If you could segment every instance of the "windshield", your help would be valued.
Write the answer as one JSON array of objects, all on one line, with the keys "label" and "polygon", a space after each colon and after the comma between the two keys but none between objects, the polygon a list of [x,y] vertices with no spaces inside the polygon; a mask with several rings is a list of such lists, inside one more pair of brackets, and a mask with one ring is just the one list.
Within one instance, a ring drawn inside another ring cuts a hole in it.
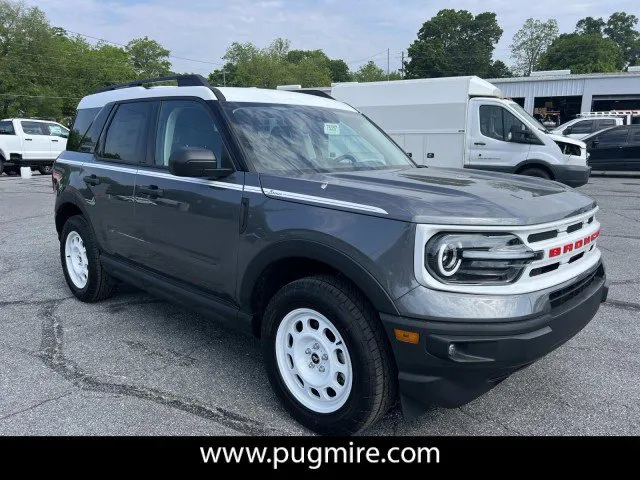
[{"label": "windshield", "polygon": [[550,131],[543,125],[534,117],[525,110],[517,103],[512,101],[506,102],[515,110],[529,120],[535,127],[544,132],[547,133]]},{"label": "windshield", "polygon": [[382,169],[415,166],[406,154],[361,114],[344,110],[295,105],[240,103],[228,102],[224,107],[232,125],[250,161],[258,172],[269,173],[297,172],[304,173]]}]

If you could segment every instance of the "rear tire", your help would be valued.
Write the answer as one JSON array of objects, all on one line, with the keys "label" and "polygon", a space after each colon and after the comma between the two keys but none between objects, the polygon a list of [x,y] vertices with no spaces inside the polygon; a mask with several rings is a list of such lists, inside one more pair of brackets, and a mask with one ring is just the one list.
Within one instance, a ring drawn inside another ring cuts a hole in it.
[{"label": "rear tire", "polygon": [[16,167],[9,167],[5,169],[5,173],[6,172],[8,176],[15,176],[19,174],[19,169]]},{"label": "rear tire", "polygon": [[539,168],[526,168],[520,172],[521,175],[530,176],[544,179],[549,180],[551,180],[551,177],[548,172]]},{"label": "rear tire", "polygon": [[112,295],[117,285],[116,281],[104,271],[100,262],[99,250],[91,228],[85,219],[80,214],[69,218],[63,226],[60,243],[60,253],[63,272],[68,285],[73,294],[81,301],[91,303],[105,299]]},{"label": "rear tire", "polygon": [[50,175],[52,172],[52,165],[44,165],[46,166],[42,166],[38,167],[38,171],[39,171],[41,175]]},{"label": "rear tire", "polygon": [[4,167],[4,160],[1,156],[0,158],[0,176],[2,175]]},{"label": "rear tire", "polygon": [[324,275],[299,279],[283,287],[270,301],[265,311],[262,327],[263,346],[267,373],[273,388],[287,410],[299,423],[320,434],[354,434],[370,426],[386,413],[396,399],[396,378],[391,349],[377,314],[366,299],[350,282],[332,276]]}]

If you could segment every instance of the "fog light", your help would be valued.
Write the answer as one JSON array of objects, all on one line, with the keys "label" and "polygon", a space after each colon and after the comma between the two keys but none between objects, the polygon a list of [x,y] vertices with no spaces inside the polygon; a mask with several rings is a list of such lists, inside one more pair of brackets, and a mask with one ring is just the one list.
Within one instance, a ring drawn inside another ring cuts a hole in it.
[{"label": "fog light", "polygon": [[452,357],[456,355],[457,351],[455,344],[450,344],[448,348],[448,355]]}]

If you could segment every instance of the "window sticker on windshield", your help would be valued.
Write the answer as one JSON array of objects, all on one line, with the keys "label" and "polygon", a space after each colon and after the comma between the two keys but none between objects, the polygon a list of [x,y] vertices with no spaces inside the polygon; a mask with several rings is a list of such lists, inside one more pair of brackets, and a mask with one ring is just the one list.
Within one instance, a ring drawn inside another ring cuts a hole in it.
[{"label": "window sticker on windshield", "polygon": [[336,123],[324,123],[324,133],[327,135],[340,135],[340,124]]}]

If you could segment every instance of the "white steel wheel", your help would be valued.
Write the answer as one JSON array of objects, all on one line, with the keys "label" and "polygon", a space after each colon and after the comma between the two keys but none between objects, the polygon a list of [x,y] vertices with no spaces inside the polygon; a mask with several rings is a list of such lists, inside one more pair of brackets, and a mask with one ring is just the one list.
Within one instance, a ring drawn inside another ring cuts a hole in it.
[{"label": "white steel wheel", "polygon": [[299,308],[288,313],[280,323],[277,330],[275,346],[276,359],[279,372],[288,390],[300,404],[316,413],[328,414],[337,411],[345,404],[352,390],[353,378],[353,369],[347,346],[335,325],[319,312],[306,308]]},{"label": "white steel wheel", "polygon": [[67,236],[65,242],[65,258],[68,275],[75,287],[82,290],[87,284],[88,280],[88,265],[87,252],[82,237],[75,231],[71,231]]}]

